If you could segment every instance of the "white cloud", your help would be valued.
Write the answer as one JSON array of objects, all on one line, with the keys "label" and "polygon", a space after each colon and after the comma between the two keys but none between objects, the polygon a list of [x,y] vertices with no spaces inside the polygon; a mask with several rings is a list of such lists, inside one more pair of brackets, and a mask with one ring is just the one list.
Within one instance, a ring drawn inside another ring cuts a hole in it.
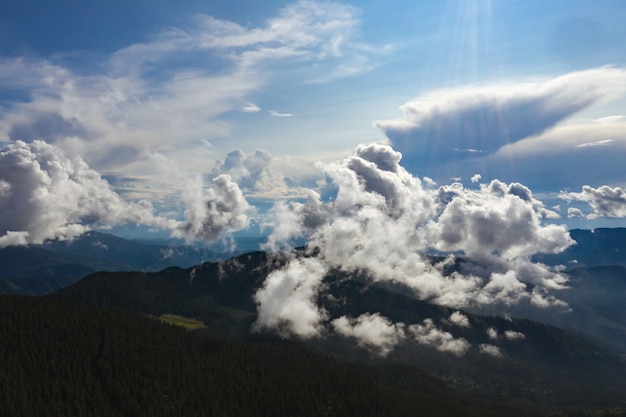
[{"label": "white cloud", "polygon": [[181,197],[185,207],[185,220],[177,225],[172,234],[176,237],[181,237],[190,241],[199,240],[210,242],[217,240],[227,231],[244,229],[249,226],[250,220],[249,214],[252,210],[239,187],[228,174],[222,174],[215,178],[210,188],[205,188],[203,183],[199,177],[188,181],[182,192]]},{"label": "white cloud", "polygon": [[272,157],[268,152],[261,150],[256,150],[254,154],[249,155],[238,149],[229,152],[224,160],[218,160],[210,175],[227,174],[248,194],[272,190],[275,188],[286,188],[283,178],[278,174],[272,171],[270,167],[272,161]]},{"label": "white cloud", "polygon": [[253,103],[249,103],[247,104],[241,108],[241,111],[245,113],[251,113],[258,112],[262,109],[260,107]]},{"label": "white cloud", "polygon": [[572,207],[569,207],[567,217],[570,218],[579,218],[584,217],[584,214],[580,209]]},{"label": "white cloud", "polygon": [[[612,187],[605,185],[595,188],[584,184],[580,193],[566,192],[561,193],[561,198],[570,201],[574,200],[586,202],[590,205],[594,212],[588,218],[603,217],[622,218],[626,217],[626,193],[621,187]],[[580,213],[571,211],[576,215]]]},{"label": "white cloud", "polygon": [[322,330],[321,322],[326,316],[326,312],[318,307],[316,303],[318,294],[322,285],[322,280],[327,271],[326,266],[314,258],[295,258],[283,269],[274,271],[266,278],[263,286],[255,295],[255,300],[258,305],[258,317],[252,329],[258,331],[264,329],[277,329],[285,335],[292,334],[306,338],[319,336]]},{"label": "white cloud", "polygon": [[444,352],[448,352],[458,356],[464,355],[470,347],[470,343],[463,338],[454,338],[452,334],[441,330],[436,327],[431,319],[425,319],[422,324],[414,324],[408,327],[408,333],[410,333],[418,343],[436,348],[438,350]]},{"label": "white cloud", "polygon": [[481,180],[482,176],[479,174],[474,174],[470,179],[472,183],[477,183]]},{"label": "white cloud", "polygon": [[3,103],[3,112],[0,116],[0,142],[11,142],[18,139],[29,141],[41,138],[64,149],[81,155],[90,166],[102,172],[131,177],[151,171],[149,156],[157,152],[188,166],[204,164],[206,153],[199,155],[193,149],[199,138],[209,139],[218,147],[226,143],[222,139],[231,134],[231,126],[224,114],[234,111],[253,112],[261,110],[249,97],[286,74],[304,84],[313,79],[312,71],[337,72],[362,60],[362,66],[352,73],[367,72],[374,49],[358,40],[358,10],[350,6],[328,2],[301,1],[282,8],[277,15],[252,28],[202,15],[196,16],[193,24],[169,29],[153,35],[148,41],[128,46],[100,59],[90,72],[77,71],[56,61],[33,58],[0,59],[0,85],[19,90],[21,99]]},{"label": "white cloud", "polygon": [[280,113],[276,111],[272,110],[269,111],[270,115],[274,117],[291,117],[294,115],[290,113]]},{"label": "white cloud", "polygon": [[52,239],[72,239],[95,227],[107,227],[123,224],[143,225],[164,230],[170,230],[173,236],[193,240],[213,241],[225,236],[232,231],[248,227],[252,210],[237,184],[227,175],[221,175],[215,178],[211,186],[206,188],[200,178],[191,179],[182,177],[175,167],[169,166],[169,170],[182,186],[180,198],[185,211],[183,221],[153,214],[152,205],[147,201],[127,202],[111,188],[110,184],[78,156],[68,156],[60,148],[35,139],[31,144],[19,141],[9,145],[0,151],[0,205],[3,215],[0,219],[0,240],[2,246],[40,243]]},{"label": "white cloud", "polygon": [[29,233],[24,231],[14,232],[16,231],[8,231],[2,236],[0,236],[0,249],[9,246],[25,246],[29,244]]},{"label": "white cloud", "polygon": [[422,180],[424,184],[427,188],[433,188],[437,186],[437,184],[434,180],[426,176],[422,178]]},{"label": "white cloud", "polygon": [[624,115],[613,115],[609,116],[606,116],[595,120],[595,122],[602,124],[608,124],[618,122],[623,120],[624,119]]},{"label": "white cloud", "polygon": [[587,142],[577,145],[576,146],[576,147],[581,148],[596,146],[605,146],[609,145],[613,143],[613,139],[603,139],[605,140],[600,140],[593,142]]},{"label": "white cloud", "polygon": [[[423,188],[419,179],[411,175],[399,165],[401,155],[388,146],[374,144],[359,146],[354,155],[338,162],[319,165],[335,189],[325,200],[319,193],[311,192],[306,202],[276,203],[267,224],[275,227],[266,247],[274,250],[287,248],[297,238],[306,238],[311,253],[330,268],[367,272],[373,280],[401,284],[413,290],[418,298],[449,306],[462,306],[499,303],[510,304],[526,299],[538,305],[559,303],[550,293],[565,287],[566,277],[557,270],[529,261],[532,255],[539,252],[558,253],[573,243],[565,227],[553,225],[542,226],[542,218],[551,217],[551,212],[535,199],[529,189],[518,183],[507,184],[497,181],[484,185],[478,190],[468,190],[458,183],[435,190]],[[466,259],[454,273],[443,273],[456,261],[452,255],[440,262],[435,262],[423,254],[432,249],[448,252],[462,252]]]},{"label": "white cloud", "polygon": [[500,348],[494,345],[490,344],[480,344],[479,349],[480,352],[494,357],[499,358],[503,356],[501,351]]},{"label": "white cloud", "polygon": [[489,338],[495,340],[497,340],[498,336],[498,333],[496,329],[491,327],[489,328],[488,328],[486,332]]},{"label": "white cloud", "polygon": [[511,330],[507,330],[506,329],[505,334],[506,339],[511,340],[520,340],[525,338],[525,337],[524,333],[519,332]]},{"label": "white cloud", "polygon": [[469,320],[465,315],[458,311],[454,311],[450,316],[448,320],[453,324],[460,327],[469,328],[471,327]]},{"label": "white cloud", "polygon": [[386,318],[377,313],[372,314],[366,313],[354,319],[343,316],[332,321],[331,323],[335,331],[344,336],[356,338],[360,346],[373,350],[382,356],[386,356],[395,346],[405,338],[404,327],[404,323],[399,323],[393,324]]},{"label": "white cloud", "polygon": [[129,203],[124,201],[97,172],[93,170],[78,156],[68,157],[59,148],[41,141],[36,140],[29,144],[19,141],[9,145],[0,151],[0,210],[3,214],[0,218],[0,237],[3,246],[15,244],[40,243],[49,239],[71,239],[96,226],[104,227],[124,223],[140,224],[165,228],[173,227],[174,222],[153,215],[151,205],[147,202]]}]

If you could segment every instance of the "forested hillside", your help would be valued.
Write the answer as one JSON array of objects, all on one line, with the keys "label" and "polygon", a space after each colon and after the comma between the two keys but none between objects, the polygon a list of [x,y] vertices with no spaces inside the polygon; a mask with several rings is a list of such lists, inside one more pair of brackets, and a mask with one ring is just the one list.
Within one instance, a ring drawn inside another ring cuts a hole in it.
[{"label": "forested hillside", "polygon": [[[345,316],[354,317],[379,314],[395,322],[437,325],[438,330],[430,337],[445,338],[463,344],[465,353],[458,356],[428,343],[405,339],[383,358],[354,338],[329,331],[307,341],[313,348],[343,358],[364,363],[402,363],[424,369],[445,380],[447,384],[467,393],[517,399],[559,406],[574,405],[583,407],[626,406],[626,366],[620,358],[584,337],[532,320],[465,314],[468,326],[462,327],[449,321],[455,310],[434,305],[367,282],[367,277],[349,277],[338,270],[325,277],[324,284],[332,296],[321,300],[329,321]],[[92,275],[53,296],[90,304],[153,315],[168,313],[191,317],[206,323],[209,329],[222,334],[242,338],[250,337],[257,314],[254,295],[271,269],[282,267],[283,259],[256,251],[221,263],[207,263],[191,269],[170,268],[157,273],[101,273]],[[261,334],[271,337],[289,337],[272,331]],[[492,349],[492,354],[485,354],[485,347]]]},{"label": "forested hillside", "polygon": [[1,296],[0,327],[0,382],[0,416],[107,416],[319,416],[536,416],[546,410],[500,402],[494,403],[460,395],[424,373],[410,368],[354,366],[313,352],[298,345],[275,341],[239,341],[193,332],[146,317],[74,304],[66,301],[18,296]]}]

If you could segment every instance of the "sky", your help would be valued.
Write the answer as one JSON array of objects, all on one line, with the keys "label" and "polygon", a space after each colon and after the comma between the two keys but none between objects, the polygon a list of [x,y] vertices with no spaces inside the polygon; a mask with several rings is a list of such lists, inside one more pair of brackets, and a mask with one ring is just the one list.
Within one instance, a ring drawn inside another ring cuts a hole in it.
[{"label": "sky", "polygon": [[72,236],[92,228],[116,228],[122,233],[163,233],[196,241],[212,241],[234,230],[272,231],[267,213],[278,203],[306,200],[314,191],[324,200],[333,199],[338,188],[324,167],[355,155],[358,145],[385,144],[401,154],[400,165],[432,190],[457,183],[470,190],[488,186],[494,180],[525,185],[553,214],[543,221],[575,228],[626,226],[626,170],[623,166],[626,144],[626,54],[624,50],[626,6],[622,1],[551,1],[333,2],[301,1],[233,2],[146,0],[95,2],[30,0],[0,4],[0,202],[4,212],[0,233],[5,241],[37,242]]},{"label": "sky", "polygon": [[[234,0],[227,2],[154,0],[64,1],[28,0],[0,3],[0,247],[70,240],[94,228],[130,237],[173,237],[197,244],[220,242],[235,245],[236,234],[263,234],[267,239],[262,248],[287,254],[286,266],[269,274],[255,298],[259,310],[254,330],[269,328],[307,338],[331,332],[355,339],[383,356],[406,337],[458,356],[471,349],[466,339],[456,339],[429,318],[420,323],[394,323],[377,313],[331,320],[317,302],[326,289],[322,279],[332,270],[367,272],[371,280],[408,289],[421,299],[454,308],[521,305],[567,311],[568,306],[557,297],[569,280],[563,270],[533,261],[536,253],[560,253],[575,243],[570,228],[626,227],[626,24],[626,2],[621,0],[593,2],[573,0],[533,1],[268,1]],[[465,316],[455,311],[446,325],[470,326]],[[310,252],[304,258],[289,250],[305,241]],[[497,345],[483,345],[480,352],[498,356]]]}]

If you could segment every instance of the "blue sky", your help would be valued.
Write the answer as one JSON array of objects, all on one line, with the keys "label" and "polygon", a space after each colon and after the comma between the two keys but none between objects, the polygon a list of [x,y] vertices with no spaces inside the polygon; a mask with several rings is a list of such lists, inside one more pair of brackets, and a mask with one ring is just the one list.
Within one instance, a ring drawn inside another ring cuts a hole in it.
[{"label": "blue sky", "polygon": [[[324,199],[334,198],[339,186],[326,167],[351,156],[359,144],[381,143],[402,153],[401,166],[434,190],[457,182],[472,191],[495,181],[524,184],[553,214],[543,220],[573,227],[625,226],[626,209],[624,156],[626,152],[626,4],[622,1],[405,1],[301,2],[131,0],[100,2],[33,0],[0,4],[0,140],[5,174],[0,174],[0,203],[8,217],[0,225],[5,241],[33,241],[75,234],[91,225],[118,226],[130,223],[173,232],[177,236],[212,240],[227,230],[272,223],[262,215],[279,200],[304,201],[312,190]],[[54,194],[61,201],[74,201],[85,209],[54,212],[55,228],[27,229],[34,223],[25,215],[53,211],[49,202],[37,198]],[[208,231],[193,223],[205,221],[208,211],[230,206],[229,217]],[[15,176],[18,156],[37,162],[29,175]],[[80,175],[100,177],[99,187],[108,189],[105,197],[99,196]],[[225,173],[234,184],[223,182],[224,190],[211,181]],[[49,167],[63,167],[57,185]],[[241,196],[224,192],[236,185]],[[226,204],[231,196],[244,205]]]}]

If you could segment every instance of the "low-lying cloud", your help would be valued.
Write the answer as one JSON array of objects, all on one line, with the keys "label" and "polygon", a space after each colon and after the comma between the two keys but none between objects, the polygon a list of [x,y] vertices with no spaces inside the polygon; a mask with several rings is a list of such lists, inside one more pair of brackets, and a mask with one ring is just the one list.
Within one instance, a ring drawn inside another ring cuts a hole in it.
[{"label": "low-lying cloud", "polygon": [[404,324],[400,323],[394,324],[387,318],[377,313],[372,314],[364,314],[355,319],[343,316],[331,322],[334,331],[344,336],[356,338],[360,346],[373,350],[381,356],[386,356],[399,343],[405,338]]},{"label": "low-lying cloud", "polygon": [[462,356],[468,351],[471,346],[469,342],[463,338],[456,338],[450,333],[442,330],[436,327],[431,319],[426,319],[420,324],[415,324],[408,327],[408,331],[417,342],[424,345],[433,347],[440,351],[451,353],[457,356]]},{"label": "low-lying cloud", "polygon": [[[385,144],[359,145],[353,155],[337,162],[319,165],[335,192],[326,197],[312,190],[304,202],[278,202],[269,214],[274,227],[267,243],[267,249],[279,250],[288,249],[293,242],[306,239],[310,263],[314,257],[317,272],[309,282],[307,277],[296,278],[290,265],[281,273],[270,276],[273,286],[281,286],[274,281],[284,276],[290,292],[305,291],[303,296],[290,295],[288,299],[305,299],[307,317],[321,320],[306,326],[318,336],[320,327],[327,324],[315,303],[325,290],[319,273],[336,269],[347,272],[364,272],[374,282],[401,285],[412,291],[417,298],[445,306],[460,307],[515,304],[525,300],[537,306],[566,305],[554,295],[566,285],[567,278],[558,270],[530,260],[537,253],[559,253],[574,243],[566,228],[552,224],[544,225],[543,220],[559,217],[556,213],[544,207],[528,188],[518,183],[506,184],[497,180],[470,190],[457,183],[433,189],[423,186],[421,180],[407,172],[400,164],[401,154]],[[340,318],[332,322],[332,328],[339,334],[360,338],[362,346],[375,346],[381,354],[386,354],[394,343],[410,333],[417,340],[441,350],[460,354],[468,349],[469,345],[434,327],[434,323],[426,321],[406,328],[381,317],[369,315],[358,318]],[[446,321],[460,327],[469,327],[468,318],[456,312]],[[260,313],[271,311],[265,305],[263,289],[256,295]],[[272,320],[264,314],[262,322],[272,324]],[[283,316],[281,331],[289,328]],[[437,253],[445,256],[432,256],[427,253]]]},{"label": "low-lying cloud", "polygon": [[269,274],[263,286],[255,295],[255,299],[259,306],[257,320],[254,325],[253,330],[260,330],[268,328],[277,329],[286,335],[291,334],[306,338],[320,335],[323,328],[321,322],[326,316],[326,312],[321,308],[317,306],[317,299],[324,277],[327,272],[326,266],[314,258],[298,258],[289,263],[285,269],[277,270]]}]

